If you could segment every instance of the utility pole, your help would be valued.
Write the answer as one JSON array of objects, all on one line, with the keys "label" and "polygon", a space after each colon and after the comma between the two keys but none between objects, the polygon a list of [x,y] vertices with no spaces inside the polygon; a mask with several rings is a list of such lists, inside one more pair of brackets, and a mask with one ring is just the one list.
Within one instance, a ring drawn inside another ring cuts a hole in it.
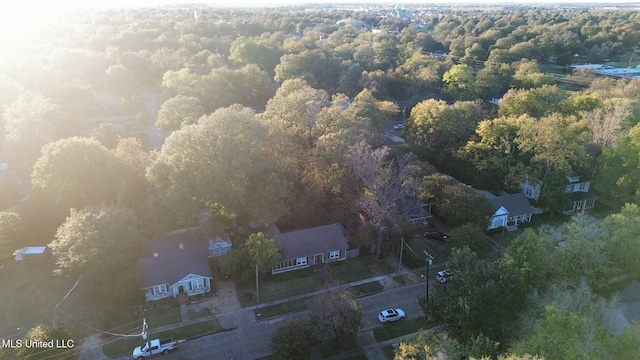
[{"label": "utility pole", "polygon": [[256,264],[256,300],[257,304],[256,305],[256,309],[258,308],[260,303],[259,300],[259,277],[258,264]]},{"label": "utility pole", "polygon": [[402,265],[402,260],[404,244],[404,239],[402,236],[401,241],[401,243],[400,256],[398,270],[398,276],[400,276],[401,269]]},{"label": "utility pole", "polygon": [[427,257],[427,266],[426,285],[426,300],[428,301],[430,300],[429,295],[429,274],[430,266],[432,265],[433,257],[433,256],[426,252],[428,251],[424,250],[423,250]]}]

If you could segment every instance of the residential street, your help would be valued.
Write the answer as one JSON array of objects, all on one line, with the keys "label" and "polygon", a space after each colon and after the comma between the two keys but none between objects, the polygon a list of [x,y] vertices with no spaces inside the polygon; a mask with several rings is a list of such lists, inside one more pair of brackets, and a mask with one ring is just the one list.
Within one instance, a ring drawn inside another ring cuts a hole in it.
[{"label": "residential street", "polygon": [[[234,329],[187,341],[182,344],[181,348],[168,355],[157,356],[159,358],[170,360],[224,359],[247,360],[260,359],[271,355],[270,344],[272,334],[282,323],[307,316],[307,311],[287,315],[259,322],[255,320],[252,312],[247,309],[240,309],[230,313],[219,315],[220,324],[225,328],[236,327]],[[376,294],[357,299],[363,310],[363,328],[360,333],[365,333],[380,325],[377,319],[377,313],[385,308],[394,307],[402,308],[409,318],[421,315],[422,311],[417,301],[417,297],[425,294],[425,282],[420,282],[415,284],[395,288]],[[129,359],[130,357],[124,356],[117,359]]]}]

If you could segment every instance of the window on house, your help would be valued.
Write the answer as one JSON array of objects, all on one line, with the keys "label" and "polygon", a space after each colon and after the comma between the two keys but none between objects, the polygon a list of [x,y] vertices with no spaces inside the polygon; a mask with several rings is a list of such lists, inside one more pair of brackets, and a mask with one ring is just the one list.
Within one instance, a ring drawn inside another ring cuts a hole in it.
[{"label": "window on house", "polygon": [[579,186],[579,190],[582,191],[586,189],[586,183],[582,182],[584,183],[580,183]]},{"label": "window on house", "polygon": [[190,282],[190,286],[191,290],[198,290],[204,288],[204,280],[202,279],[198,279]]},{"label": "window on house", "polygon": [[167,292],[167,288],[166,284],[161,284],[163,285],[159,285],[153,286],[152,290],[152,294],[155,295],[163,294]]},{"label": "window on house", "polygon": [[297,259],[296,264],[298,266],[302,265],[306,265],[307,263],[307,257],[302,257]]},{"label": "window on house", "polygon": [[335,259],[340,257],[340,251],[338,250],[336,251],[331,251],[330,254],[330,259]]}]

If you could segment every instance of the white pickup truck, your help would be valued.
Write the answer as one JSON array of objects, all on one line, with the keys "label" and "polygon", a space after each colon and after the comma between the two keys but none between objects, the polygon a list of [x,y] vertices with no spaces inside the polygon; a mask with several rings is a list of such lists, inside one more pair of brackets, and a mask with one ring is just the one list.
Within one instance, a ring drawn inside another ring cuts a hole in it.
[{"label": "white pickup truck", "polygon": [[136,359],[143,358],[147,358],[153,355],[162,353],[166,354],[170,351],[176,349],[181,341],[175,341],[171,338],[161,340],[157,339],[151,340],[140,346],[136,347],[133,351],[133,358]]}]

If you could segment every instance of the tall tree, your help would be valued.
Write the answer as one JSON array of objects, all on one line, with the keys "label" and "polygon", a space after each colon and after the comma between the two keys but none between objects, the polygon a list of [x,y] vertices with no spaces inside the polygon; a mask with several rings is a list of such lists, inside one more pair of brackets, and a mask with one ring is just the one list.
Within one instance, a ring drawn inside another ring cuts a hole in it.
[{"label": "tall tree", "polygon": [[603,154],[599,157],[598,161],[600,168],[598,175],[598,190],[607,197],[622,203],[632,201],[634,203],[640,194],[638,190],[640,182],[640,147],[640,125],[635,125],[629,132],[629,134],[620,139],[614,148],[607,148],[603,149]]},{"label": "tall tree", "polygon": [[474,102],[459,102],[449,105],[443,101],[431,99],[420,102],[412,110],[404,133],[408,141],[424,145],[430,153],[429,161],[439,168],[446,168],[447,164],[451,162],[453,153],[465,145],[477,127],[479,122],[484,115],[478,103]]},{"label": "tall tree", "polygon": [[542,87],[530,89],[514,90],[509,90],[504,96],[500,105],[499,112],[499,116],[518,116],[527,114],[535,118],[539,118],[558,111],[561,107],[560,106],[568,97],[568,93],[555,86],[543,85]]},{"label": "tall tree", "polygon": [[590,140],[589,132],[584,123],[573,117],[566,117],[556,113],[536,121],[530,118],[521,122],[517,140],[519,150],[532,155],[531,164],[538,167],[543,182],[549,172],[555,170],[568,173],[586,168],[588,164],[589,155],[587,151],[587,145]]},{"label": "tall tree", "polygon": [[362,311],[359,304],[355,300],[351,292],[346,288],[335,288],[322,293],[309,304],[309,319],[311,324],[314,324],[313,331],[313,337],[317,340],[323,340],[330,336],[335,338],[336,346],[339,348],[354,338],[358,331],[362,326]]},{"label": "tall tree", "polygon": [[312,324],[305,320],[299,320],[290,322],[279,327],[273,335],[272,340],[271,347],[274,353],[274,357],[281,359],[309,359],[312,345]]},{"label": "tall tree", "polygon": [[460,342],[482,334],[490,336],[492,340],[500,342],[504,340],[507,333],[505,325],[514,319],[524,304],[524,293],[517,280],[512,274],[506,271],[501,263],[480,259],[477,255],[467,248],[453,250],[448,262],[448,267],[454,272],[454,277],[445,284],[439,284],[432,293],[431,300],[420,296],[419,301],[428,320],[451,325],[452,333]]},{"label": "tall tree", "polygon": [[520,117],[501,117],[490,120],[484,120],[479,123],[475,135],[466,145],[461,151],[461,156],[470,160],[471,162],[481,174],[487,174],[487,178],[493,178],[496,188],[502,187],[504,179],[511,167],[518,161],[519,153],[516,140],[521,123],[532,120],[527,120],[528,116],[524,115]]},{"label": "tall tree", "polygon": [[270,271],[270,269],[276,267],[281,259],[280,248],[279,243],[269,236],[261,232],[257,233],[251,234],[244,245],[247,249],[252,262],[255,263],[262,272]]},{"label": "tall tree", "polygon": [[22,175],[26,175],[40,155],[41,148],[47,143],[57,138],[55,126],[55,122],[61,108],[50,100],[39,95],[20,95],[9,105],[5,107],[3,115],[4,119],[6,148],[14,166]]},{"label": "tall tree", "polygon": [[242,215],[247,215],[246,221],[258,224],[268,223],[278,219],[287,212],[287,183],[283,181],[275,170],[274,164],[264,153],[266,142],[266,128],[259,123],[252,110],[237,105],[227,108],[222,108],[203,118],[196,124],[186,126],[175,132],[167,139],[158,157],[147,171],[147,177],[156,187],[164,193],[167,203],[183,218],[188,218],[202,208],[212,209],[230,219],[236,219]]},{"label": "tall tree", "polygon": [[93,293],[96,305],[106,306],[105,310],[111,309],[116,305],[126,304],[139,294],[130,290],[139,288],[139,281],[136,262],[139,252],[139,237],[135,225],[135,218],[129,210],[113,206],[102,205],[85,208],[81,210],[72,209],[70,215],[57,231],[53,241],[49,244],[56,259],[57,269],[55,274],[66,275],[81,278],[82,282],[88,284]]},{"label": "tall tree", "polygon": [[177,130],[184,125],[194,124],[204,113],[204,109],[200,103],[199,99],[182,95],[177,95],[165,101],[160,108],[158,115],[158,119],[155,125],[160,129],[166,132],[169,132]]},{"label": "tall tree", "polygon": [[0,262],[7,260],[11,255],[13,250],[18,243],[16,238],[21,221],[20,215],[14,212],[6,211],[2,211],[0,214]]},{"label": "tall tree", "polygon": [[231,44],[229,60],[240,65],[254,64],[258,66],[261,70],[273,75],[280,59],[280,51],[266,42],[251,38],[240,37]]},{"label": "tall tree", "polygon": [[640,234],[640,208],[635,204],[628,204],[623,207],[619,213],[609,215],[605,220],[604,225],[607,232],[606,241],[612,263],[626,273],[634,277],[640,276],[640,265],[637,260],[640,255],[640,248],[639,244]]},{"label": "tall tree", "polygon": [[115,202],[119,184],[119,165],[114,154],[95,140],[84,138],[75,137],[60,140],[47,144],[42,151],[42,155],[35,164],[33,169],[32,180],[35,186],[42,190],[49,198],[63,203],[70,207],[81,207],[91,204],[98,204],[102,202]]},{"label": "tall tree", "polygon": [[469,224],[483,228],[489,224],[489,218],[492,213],[491,208],[484,196],[476,192],[472,187],[460,183],[450,176],[437,173],[425,176],[419,187],[420,197],[426,202],[432,204],[442,217],[447,219],[447,223],[451,226],[458,226]]},{"label": "tall tree", "polygon": [[628,128],[630,118],[632,114],[632,109],[631,102],[626,99],[620,99],[616,101],[610,101],[603,106],[584,114],[583,118],[586,122],[591,132],[594,144],[602,148],[613,146],[624,135],[624,130]]},{"label": "tall tree", "polygon": [[364,191],[359,202],[359,207],[366,217],[368,223],[377,231],[376,242],[376,253],[379,258],[382,252],[382,243],[385,235],[388,230],[397,228],[400,224],[400,212],[397,204],[406,196],[417,196],[417,190],[418,182],[410,177],[417,171],[413,156],[408,154],[394,159],[389,159],[389,147],[374,149],[364,142],[360,142],[351,148],[346,162],[351,166],[363,185]]},{"label": "tall tree", "polygon": [[463,101],[475,99],[475,80],[472,68],[467,65],[459,64],[460,65],[455,65],[443,75],[443,80],[446,85],[444,91],[453,96],[456,100]]}]

